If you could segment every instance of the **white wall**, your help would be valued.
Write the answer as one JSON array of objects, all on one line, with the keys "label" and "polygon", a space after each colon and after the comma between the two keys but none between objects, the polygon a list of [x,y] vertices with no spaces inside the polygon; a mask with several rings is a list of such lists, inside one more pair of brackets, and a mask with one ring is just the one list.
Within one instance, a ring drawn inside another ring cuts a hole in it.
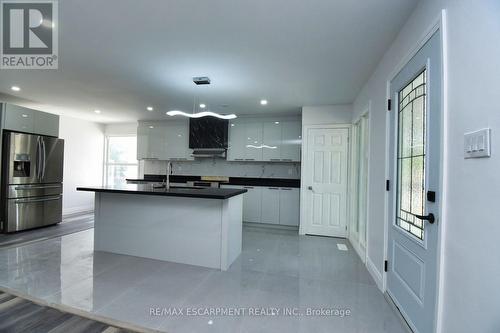
[{"label": "white wall", "polygon": [[332,105],[310,106],[306,106],[302,107],[302,126],[308,125],[325,124],[350,124],[352,120],[352,105],[348,104],[349,105]]},{"label": "white wall", "polygon": [[137,129],[138,125],[137,122],[133,122],[135,123],[123,123],[109,124],[105,125],[104,129],[105,135],[117,136],[120,135],[136,135],[137,133]]},{"label": "white wall", "polygon": [[64,161],[63,215],[92,210],[94,206],[94,194],[89,192],[80,192],[76,191],[76,187],[80,185],[102,185],[103,169],[104,131],[104,125],[70,117],[62,116],[61,115],[59,137],[65,140]]},{"label": "white wall", "polygon": [[[372,106],[370,146],[371,156],[369,207],[368,260],[372,262],[378,274],[382,274],[384,246],[384,205],[385,153],[386,84],[390,74],[410,51],[428,28],[440,15],[441,9],[446,9],[448,25],[448,88],[447,147],[448,151],[445,161],[447,178],[445,207],[446,219],[440,222],[444,228],[443,283],[441,303],[440,332],[500,332],[498,313],[500,306],[500,295],[498,284],[500,277],[500,240],[500,225],[499,221],[500,211],[498,188],[500,181],[500,156],[495,147],[500,146],[500,112],[499,108],[500,92],[499,84],[500,72],[500,0],[422,0],[357,97],[354,104],[354,117],[358,117],[371,99]],[[463,133],[485,127],[492,127],[492,158],[463,160]]]}]

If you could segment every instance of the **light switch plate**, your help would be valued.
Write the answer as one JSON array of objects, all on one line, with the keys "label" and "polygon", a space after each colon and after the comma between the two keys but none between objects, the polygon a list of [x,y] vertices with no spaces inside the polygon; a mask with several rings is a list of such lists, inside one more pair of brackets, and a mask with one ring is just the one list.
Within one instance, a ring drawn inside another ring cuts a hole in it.
[{"label": "light switch plate", "polygon": [[474,158],[491,157],[491,149],[490,145],[491,139],[491,129],[486,128],[473,132],[465,133],[464,138],[464,158]]}]

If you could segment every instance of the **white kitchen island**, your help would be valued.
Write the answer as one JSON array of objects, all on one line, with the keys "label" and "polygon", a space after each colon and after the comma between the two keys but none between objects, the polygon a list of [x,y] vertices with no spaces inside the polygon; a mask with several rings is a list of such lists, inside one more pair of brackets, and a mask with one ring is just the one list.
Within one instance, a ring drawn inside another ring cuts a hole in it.
[{"label": "white kitchen island", "polygon": [[184,188],[156,189],[148,185],[123,185],[115,187],[78,187],[77,190],[95,192],[94,250],[123,254],[174,262],[227,270],[231,264],[241,254],[242,238],[242,195],[247,190],[210,188]]}]

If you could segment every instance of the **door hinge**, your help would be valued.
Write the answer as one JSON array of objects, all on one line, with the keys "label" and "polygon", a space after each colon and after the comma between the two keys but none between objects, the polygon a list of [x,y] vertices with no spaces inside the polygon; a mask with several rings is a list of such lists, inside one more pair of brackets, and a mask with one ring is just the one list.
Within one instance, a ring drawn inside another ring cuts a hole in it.
[{"label": "door hinge", "polygon": [[391,99],[388,99],[387,102],[387,110],[390,111],[391,111],[392,105]]},{"label": "door hinge", "polygon": [[386,180],[386,191],[390,191],[390,180]]},{"label": "door hinge", "polygon": [[384,262],[384,272],[387,272],[388,270],[388,262],[386,259]]}]

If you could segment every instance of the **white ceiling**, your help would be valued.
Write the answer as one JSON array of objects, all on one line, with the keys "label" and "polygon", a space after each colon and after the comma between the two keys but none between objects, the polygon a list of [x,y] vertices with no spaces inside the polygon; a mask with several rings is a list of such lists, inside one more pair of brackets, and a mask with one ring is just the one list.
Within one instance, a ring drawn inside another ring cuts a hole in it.
[{"label": "white ceiling", "polygon": [[[213,111],[242,114],[265,112],[270,113],[298,113],[303,105],[341,104],[351,103],[414,7],[417,0],[203,0],[144,0],[59,0],[59,70],[0,70],[0,98],[8,101],[42,110],[103,122],[125,122],[140,119],[165,119],[165,111],[175,109],[191,111],[195,95]],[[209,86],[194,86],[192,76],[208,75],[213,83]],[[258,105],[261,98],[269,99],[269,104],[265,107]],[[20,93],[9,90],[12,85],[21,86]],[[145,111],[149,104],[155,108],[154,112]],[[94,113],[93,109],[103,110],[99,116]]]}]

